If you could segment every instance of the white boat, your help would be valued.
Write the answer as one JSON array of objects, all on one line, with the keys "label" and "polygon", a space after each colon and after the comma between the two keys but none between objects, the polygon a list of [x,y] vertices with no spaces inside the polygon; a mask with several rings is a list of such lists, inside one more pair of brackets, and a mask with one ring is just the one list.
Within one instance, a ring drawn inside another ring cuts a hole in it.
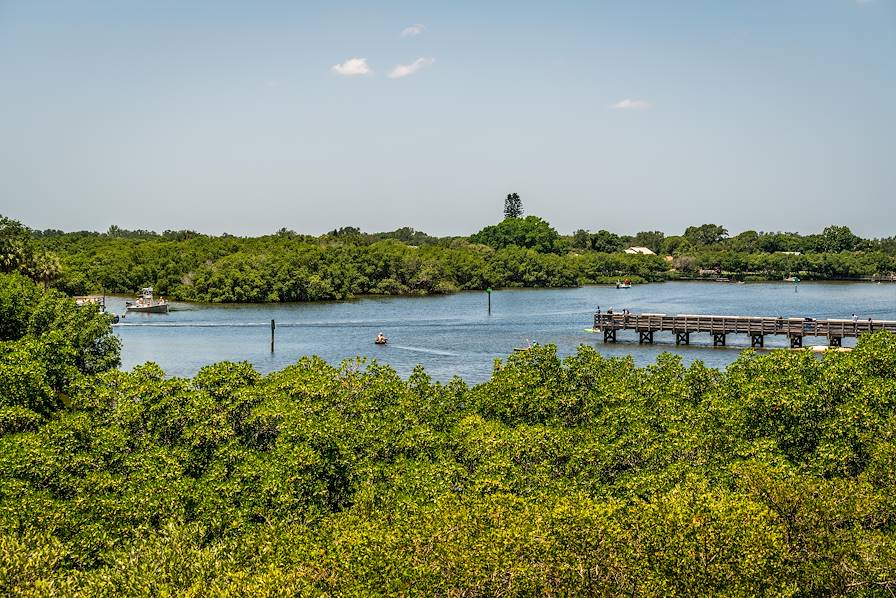
[{"label": "white boat", "polygon": [[116,313],[106,311],[105,299],[105,295],[88,295],[86,296],[78,296],[74,297],[76,306],[81,307],[95,306],[100,313],[107,313],[110,317],[113,324],[117,324],[119,321],[119,317]]},{"label": "white boat", "polygon": [[617,280],[616,287],[618,289],[630,289],[632,285],[631,286],[631,281],[628,279],[623,280],[625,281],[619,282]]},{"label": "white boat", "polygon": [[99,306],[102,312],[105,308],[105,297],[102,295],[89,295],[85,296],[77,296],[73,297],[77,306],[82,307],[90,305],[94,305]]},{"label": "white boat", "polygon": [[126,310],[130,312],[155,313],[168,313],[169,309],[169,303],[162,298],[157,300],[153,298],[153,290],[150,286],[141,290],[141,296],[134,302],[126,302]]}]

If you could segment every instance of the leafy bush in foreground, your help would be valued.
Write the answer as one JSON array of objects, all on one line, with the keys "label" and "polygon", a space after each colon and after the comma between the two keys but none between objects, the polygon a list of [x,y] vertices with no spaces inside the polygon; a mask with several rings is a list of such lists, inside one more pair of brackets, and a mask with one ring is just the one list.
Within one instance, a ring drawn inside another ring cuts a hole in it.
[{"label": "leafy bush in foreground", "polygon": [[[405,381],[387,366],[350,361],[336,368],[312,357],[264,377],[243,362],[208,365],[192,379],[168,378],[152,363],[130,372],[76,373],[68,386],[69,405],[52,402],[50,368],[37,349],[22,346],[15,359],[24,372],[15,395],[3,388],[5,409],[0,416],[0,590],[3,594],[354,595],[751,595],[888,594],[896,588],[896,336],[880,333],[863,338],[851,354],[831,353],[820,359],[803,352],[745,353],[723,373],[664,354],[650,367],[637,369],[629,359],[606,359],[587,346],[562,361],[550,345],[510,356],[486,383],[469,389],[459,378],[447,384],[433,383],[421,368]],[[45,413],[36,419],[16,409]]]}]

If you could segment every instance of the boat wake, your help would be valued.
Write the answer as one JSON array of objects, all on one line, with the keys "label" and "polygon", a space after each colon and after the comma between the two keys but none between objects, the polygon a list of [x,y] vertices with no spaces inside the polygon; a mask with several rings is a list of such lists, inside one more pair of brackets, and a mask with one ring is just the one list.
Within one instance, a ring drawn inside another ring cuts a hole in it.
[{"label": "boat wake", "polygon": [[[217,322],[140,322],[127,321],[129,322],[119,322],[112,327],[136,327],[159,328],[211,328],[258,327],[269,327],[270,323],[236,322],[223,323]],[[282,327],[278,323],[277,327]]]},{"label": "boat wake", "polygon": [[441,350],[419,347],[396,345],[390,345],[394,348],[408,351],[417,352],[436,355],[449,356],[458,356],[459,353]]}]

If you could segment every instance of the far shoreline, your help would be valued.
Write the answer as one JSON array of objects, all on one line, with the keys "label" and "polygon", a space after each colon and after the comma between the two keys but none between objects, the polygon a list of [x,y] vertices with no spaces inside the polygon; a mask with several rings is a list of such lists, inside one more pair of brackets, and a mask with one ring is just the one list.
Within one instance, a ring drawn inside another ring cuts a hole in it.
[{"label": "far shoreline", "polygon": [[[220,307],[325,304],[353,303],[365,300],[406,299],[424,299],[466,294],[486,294],[485,290],[464,289],[451,292],[430,293],[380,294],[366,293],[340,299],[328,299],[305,301],[235,302],[218,302],[196,301],[168,298],[169,303],[193,307]],[[675,278],[658,281],[633,282],[633,287],[681,282],[688,284],[698,283],[764,285],[782,285],[789,286],[809,284],[836,284],[841,285],[864,284],[896,283],[896,279],[874,280],[853,278],[849,279],[803,279],[798,283],[779,280],[766,280],[758,279],[739,281],[731,280],[721,281],[711,278]],[[614,283],[589,283],[576,286],[520,286],[493,288],[493,292],[511,292],[569,290],[591,288],[605,288],[614,290]],[[136,295],[120,293],[98,293],[89,294],[124,301],[131,301]],[[181,311],[176,308],[170,311]]]}]

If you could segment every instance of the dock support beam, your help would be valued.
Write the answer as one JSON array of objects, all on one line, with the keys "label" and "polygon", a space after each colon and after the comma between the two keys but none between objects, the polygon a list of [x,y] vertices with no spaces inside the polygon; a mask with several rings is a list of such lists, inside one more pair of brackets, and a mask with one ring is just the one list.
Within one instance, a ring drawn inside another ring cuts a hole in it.
[{"label": "dock support beam", "polygon": [[764,335],[760,334],[751,334],[751,347],[764,347]]},{"label": "dock support beam", "polygon": [[802,348],[803,344],[803,337],[799,335],[790,335],[790,344],[791,348]]},{"label": "dock support beam", "polygon": [[643,343],[653,344],[653,331],[639,331],[639,344],[645,344]]},{"label": "dock support beam", "polygon": [[676,345],[680,345],[682,344],[689,345],[689,332],[676,332]]},{"label": "dock support beam", "polygon": [[611,328],[604,328],[603,333],[604,343],[613,342],[611,343],[616,343],[616,330]]},{"label": "dock support beam", "polygon": [[726,346],[726,333],[713,333],[713,346]]}]

